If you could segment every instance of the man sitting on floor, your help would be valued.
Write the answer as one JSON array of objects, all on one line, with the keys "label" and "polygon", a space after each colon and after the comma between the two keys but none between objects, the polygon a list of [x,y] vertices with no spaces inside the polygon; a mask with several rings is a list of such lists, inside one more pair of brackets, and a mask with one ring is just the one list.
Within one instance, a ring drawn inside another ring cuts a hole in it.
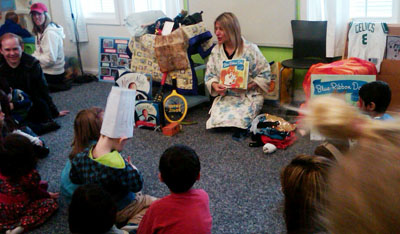
[{"label": "man sitting on floor", "polygon": [[48,92],[48,87],[38,60],[31,56],[23,52],[23,48],[22,39],[18,36],[12,33],[7,33],[0,37],[0,88],[7,94],[11,93],[11,89],[19,89],[28,94],[32,102],[32,107],[29,111],[26,123],[19,123],[28,125],[35,133],[40,135],[57,129],[61,127],[52,119],[57,117],[66,115],[70,112],[66,110],[59,112]]}]

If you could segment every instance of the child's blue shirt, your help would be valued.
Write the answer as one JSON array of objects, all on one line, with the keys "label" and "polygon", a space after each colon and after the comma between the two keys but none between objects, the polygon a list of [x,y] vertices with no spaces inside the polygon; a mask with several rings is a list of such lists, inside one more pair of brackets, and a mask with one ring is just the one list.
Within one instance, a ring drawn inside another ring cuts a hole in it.
[{"label": "child's blue shirt", "polygon": [[386,113],[384,115],[376,117],[374,119],[386,121],[391,120],[393,120],[393,117],[390,115]]}]

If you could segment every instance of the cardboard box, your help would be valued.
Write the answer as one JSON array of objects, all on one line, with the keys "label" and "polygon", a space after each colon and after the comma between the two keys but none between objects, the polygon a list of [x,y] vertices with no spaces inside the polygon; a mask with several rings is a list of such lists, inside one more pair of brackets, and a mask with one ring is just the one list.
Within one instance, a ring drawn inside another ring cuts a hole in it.
[{"label": "cardboard box", "polygon": [[[380,72],[377,77],[377,80],[381,80],[387,82],[391,88],[392,96],[391,103],[388,108],[388,111],[400,112],[400,68],[399,70],[400,64],[400,60],[390,60],[384,59],[381,64]],[[400,24],[389,24],[389,36],[400,36]]]},{"label": "cardboard box", "polygon": [[400,36],[388,35],[387,37],[386,54],[385,58],[389,60],[400,60]]},{"label": "cardboard box", "polygon": [[384,59],[381,64],[381,68],[380,72],[377,76],[377,80],[381,80],[384,81],[390,85],[392,96],[391,103],[388,108],[389,111],[400,112],[400,68],[399,70],[400,65],[400,61],[398,60],[388,60]]}]

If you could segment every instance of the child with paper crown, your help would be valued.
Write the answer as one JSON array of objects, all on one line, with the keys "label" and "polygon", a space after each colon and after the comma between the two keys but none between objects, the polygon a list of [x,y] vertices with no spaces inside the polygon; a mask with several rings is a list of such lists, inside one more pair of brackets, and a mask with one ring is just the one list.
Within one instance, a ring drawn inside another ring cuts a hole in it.
[{"label": "child with paper crown", "polygon": [[136,93],[134,90],[113,87],[109,94],[103,120],[100,137],[98,143],[84,153],[76,155],[71,161],[70,180],[76,184],[98,184],[110,194],[116,203],[118,211],[116,220],[117,224],[126,223],[128,224],[120,229],[129,231],[137,228],[146,211],[150,205],[156,198],[139,193],[143,186],[143,179],[139,171],[132,163],[130,159],[126,160],[119,153],[123,148],[128,139],[133,137],[135,97]]}]

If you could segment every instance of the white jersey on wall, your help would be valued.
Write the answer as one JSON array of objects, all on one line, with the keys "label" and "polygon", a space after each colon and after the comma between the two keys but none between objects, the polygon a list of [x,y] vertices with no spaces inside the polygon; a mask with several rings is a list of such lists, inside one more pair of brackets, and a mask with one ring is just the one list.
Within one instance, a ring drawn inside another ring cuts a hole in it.
[{"label": "white jersey on wall", "polygon": [[386,40],[388,32],[388,28],[386,23],[379,23],[357,22],[352,22],[350,25],[349,34],[348,53],[348,57],[357,57],[374,63],[376,67],[378,72],[380,71],[380,65],[383,59],[386,46]]}]

